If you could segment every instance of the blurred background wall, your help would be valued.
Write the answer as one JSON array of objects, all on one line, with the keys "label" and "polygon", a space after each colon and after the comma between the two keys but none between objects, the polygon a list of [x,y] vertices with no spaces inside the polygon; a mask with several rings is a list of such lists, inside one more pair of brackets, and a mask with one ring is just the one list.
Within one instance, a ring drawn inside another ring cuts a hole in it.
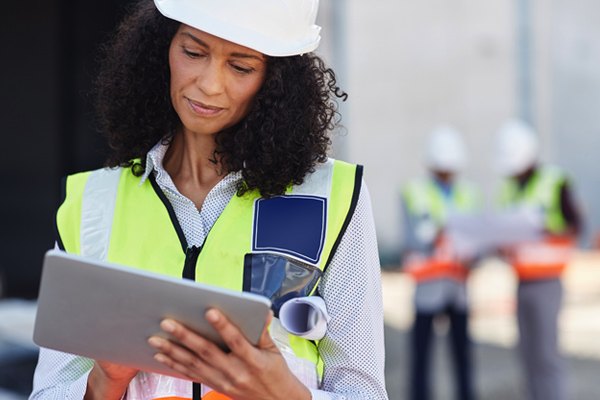
[{"label": "blurred background wall", "polygon": [[464,174],[481,186],[489,203],[493,203],[494,189],[497,179],[491,164],[493,149],[492,136],[504,120],[510,117],[521,117],[532,123],[542,138],[543,160],[563,166],[571,175],[586,218],[586,232],[582,244],[588,246],[600,226],[600,176],[592,161],[600,147],[600,114],[596,111],[600,104],[600,34],[600,3],[592,0],[523,0],[482,2],[477,0],[373,1],[347,0],[343,8],[346,15],[346,36],[341,38],[345,52],[342,68],[350,99],[347,105],[347,136],[339,138],[343,157],[366,165],[366,178],[372,195],[383,263],[395,262],[400,241],[398,188],[409,179],[425,173],[422,162],[425,139],[430,130],[440,124],[451,124],[463,132],[470,150],[470,163]]},{"label": "blurred background wall", "polygon": [[[547,26],[544,36],[548,38],[544,46],[548,54],[549,88],[548,102],[544,115],[548,125],[550,148],[549,157],[565,167],[573,174],[582,202],[588,225],[588,243],[592,237],[598,247],[598,233],[600,229],[600,171],[597,160],[600,145],[600,2],[589,0],[579,0],[569,1],[564,0],[556,2],[550,2],[556,6],[551,10],[554,24]],[[540,83],[540,98],[544,98]]]}]

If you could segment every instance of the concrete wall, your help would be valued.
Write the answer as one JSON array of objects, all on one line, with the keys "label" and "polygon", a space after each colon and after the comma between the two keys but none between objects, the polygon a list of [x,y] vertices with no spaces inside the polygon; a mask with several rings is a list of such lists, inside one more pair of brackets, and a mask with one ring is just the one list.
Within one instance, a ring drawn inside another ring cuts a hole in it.
[{"label": "concrete wall", "polygon": [[[483,2],[475,0],[372,1],[348,0],[324,0],[322,17],[324,45],[321,50],[343,76],[350,98],[343,111],[347,135],[336,139],[336,153],[343,158],[365,165],[367,182],[372,196],[381,252],[385,262],[393,259],[400,241],[398,188],[408,180],[425,173],[422,163],[425,140],[429,131],[439,124],[452,124],[464,133],[470,152],[470,163],[465,175],[480,185],[488,202],[492,201],[497,178],[491,167],[492,136],[504,119],[520,114],[525,100],[542,142],[542,159],[562,166],[570,172],[587,218],[586,244],[592,231],[598,231],[600,224],[600,206],[593,203],[600,197],[600,174],[594,172],[593,149],[600,150],[600,113],[595,112],[600,104],[600,30],[597,17],[600,13],[600,3],[594,0],[557,1],[539,0],[515,0],[508,2]],[[527,59],[519,52],[518,13],[521,6],[529,7],[530,17],[525,31],[529,37]],[[331,27],[333,9],[345,11],[345,27]],[[518,77],[524,66],[529,77],[526,88]],[[529,99],[523,99],[524,88],[529,90]],[[345,51],[341,56],[338,45]]]},{"label": "concrete wall", "polygon": [[586,233],[587,237],[600,232],[600,169],[598,159],[600,145],[600,2],[593,0],[561,0],[552,3],[556,5],[553,16],[554,24],[551,33],[551,83],[553,87],[548,117],[551,127],[550,136],[552,151],[551,158],[571,172],[586,218]]},{"label": "concrete wall", "polygon": [[487,193],[492,190],[489,141],[497,127],[506,117],[515,113],[516,84],[514,63],[515,47],[513,9],[510,2],[498,2],[425,0],[418,2],[380,0],[369,2],[349,1],[348,30],[349,87],[350,97],[349,106],[350,116],[348,158],[366,165],[366,177],[372,196],[382,255],[392,254],[398,250],[400,225],[398,192],[401,185],[411,178],[424,174],[422,159],[426,136],[437,125],[447,123],[453,125],[464,133],[470,152],[470,163],[465,175],[484,185]]}]

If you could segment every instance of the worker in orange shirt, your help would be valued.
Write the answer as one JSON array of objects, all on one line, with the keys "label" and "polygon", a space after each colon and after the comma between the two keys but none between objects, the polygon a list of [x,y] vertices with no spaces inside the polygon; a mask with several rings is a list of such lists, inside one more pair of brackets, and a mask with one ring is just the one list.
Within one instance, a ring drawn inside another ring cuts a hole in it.
[{"label": "worker in orange shirt", "polygon": [[558,350],[558,333],[557,324],[563,293],[561,274],[567,264],[577,236],[581,230],[581,219],[573,197],[572,188],[565,173],[557,167],[540,165],[539,160],[539,141],[533,129],[522,121],[510,120],[503,125],[497,134],[497,166],[505,177],[500,190],[500,203],[506,209],[516,209],[537,215],[541,228],[541,240],[516,244],[505,250],[507,261],[512,264],[519,279],[517,298],[517,311],[519,334],[519,349],[525,371],[529,398],[533,400],[565,400],[567,396],[565,367]]},{"label": "worker in orange shirt", "polygon": [[465,147],[460,133],[451,127],[439,127],[431,133],[427,147],[426,164],[430,174],[427,178],[414,181],[406,185],[402,191],[403,227],[403,269],[413,277],[416,283],[414,299],[415,313],[411,342],[411,362],[410,398],[414,400],[430,399],[430,371],[433,324],[435,319],[442,317],[448,318],[455,371],[457,399],[468,400],[473,399],[472,371],[467,320],[467,296],[465,283],[468,272],[468,261],[458,257],[444,233],[444,227],[449,214],[473,212],[477,207],[480,197],[471,185],[456,177],[466,163]]}]

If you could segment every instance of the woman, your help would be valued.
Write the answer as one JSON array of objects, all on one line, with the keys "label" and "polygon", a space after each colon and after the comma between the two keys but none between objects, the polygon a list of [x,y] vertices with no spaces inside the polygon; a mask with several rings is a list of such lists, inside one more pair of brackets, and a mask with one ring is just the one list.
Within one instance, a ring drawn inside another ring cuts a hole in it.
[{"label": "woman", "polygon": [[[252,346],[225,316],[212,309],[205,315],[232,350],[227,353],[172,319],[163,321],[161,327],[182,345],[156,337],[149,338],[157,359],[187,379],[178,379],[42,348],[31,398],[90,399],[228,398],[239,399],[386,399],[383,375],[383,329],[378,257],[369,197],[359,167],[326,158],[329,130],[333,127],[336,108],[333,97],[346,97],[336,86],[335,76],[312,51],[319,45],[319,28],[315,26],[316,0],[154,0],[142,0],[122,24],[108,49],[98,82],[98,111],[112,151],[107,168],[68,177],[65,200],[57,214],[59,245],[66,251],[233,289],[262,293],[256,285],[273,264],[283,266],[284,278],[300,288],[296,293],[285,292],[283,284],[270,294],[276,318],[283,299],[293,295],[320,295],[325,302],[330,319],[324,339],[314,342],[286,333],[278,319],[273,318],[257,346]],[[310,277],[299,283],[294,275]]]}]

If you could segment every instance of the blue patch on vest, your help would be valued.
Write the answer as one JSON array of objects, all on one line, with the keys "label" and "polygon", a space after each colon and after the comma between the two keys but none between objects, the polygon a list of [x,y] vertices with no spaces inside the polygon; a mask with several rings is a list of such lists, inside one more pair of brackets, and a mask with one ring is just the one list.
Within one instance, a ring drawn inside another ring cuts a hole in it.
[{"label": "blue patch on vest", "polygon": [[286,254],[314,264],[318,263],[323,247],[325,239],[327,204],[327,199],[315,196],[292,195],[257,200],[255,204],[252,251],[257,252],[271,251]]}]

